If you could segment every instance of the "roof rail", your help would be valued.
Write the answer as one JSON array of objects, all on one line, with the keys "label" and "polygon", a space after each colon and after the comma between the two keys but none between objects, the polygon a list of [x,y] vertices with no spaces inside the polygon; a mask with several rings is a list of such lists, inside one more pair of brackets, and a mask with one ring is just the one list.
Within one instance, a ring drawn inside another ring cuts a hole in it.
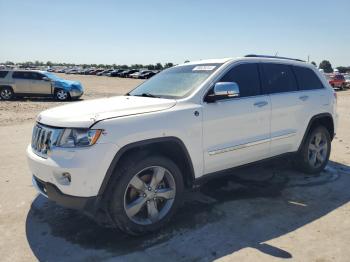
[{"label": "roof rail", "polygon": [[291,58],[285,57],[274,56],[264,55],[249,54],[244,57],[255,57],[268,58],[272,58],[281,59],[290,60],[302,62],[306,62],[304,60]]}]

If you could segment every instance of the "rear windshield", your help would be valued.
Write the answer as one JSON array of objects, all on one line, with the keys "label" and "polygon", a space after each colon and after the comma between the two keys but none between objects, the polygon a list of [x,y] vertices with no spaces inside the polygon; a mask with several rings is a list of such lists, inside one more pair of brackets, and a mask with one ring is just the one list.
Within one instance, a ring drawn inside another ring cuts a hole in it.
[{"label": "rear windshield", "polygon": [[8,71],[0,71],[0,78],[5,78],[8,73]]}]

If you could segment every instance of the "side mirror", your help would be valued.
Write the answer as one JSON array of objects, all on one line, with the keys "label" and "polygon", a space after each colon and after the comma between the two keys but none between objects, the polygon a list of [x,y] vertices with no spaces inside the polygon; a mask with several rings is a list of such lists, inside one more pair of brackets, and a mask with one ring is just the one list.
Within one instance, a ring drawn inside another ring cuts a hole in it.
[{"label": "side mirror", "polygon": [[228,98],[239,97],[240,95],[239,87],[237,83],[235,82],[218,82],[214,85],[213,92],[213,93],[208,95],[206,100],[208,101],[206,102],[214,102],[214,101],[223,99]]},{"label": "side mirror", "polygon": [[50,81],[51,80],[47,77],[42,77],[42,80],[46,81]]}]

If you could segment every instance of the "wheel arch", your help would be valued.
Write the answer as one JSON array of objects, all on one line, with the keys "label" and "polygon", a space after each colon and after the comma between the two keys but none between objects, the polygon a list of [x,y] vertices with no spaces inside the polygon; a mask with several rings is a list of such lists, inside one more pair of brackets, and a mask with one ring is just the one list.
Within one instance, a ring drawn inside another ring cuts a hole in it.
[{"label": "wheel arch", "polygon": [[14,88],[10,85],[5,84],[1,84],[0,86],[0,90],[3,88],[10,88],[14,94]]},{"label": "wheel arch", "polygon": [[98,195],[103,196],[108,192],[108,188],[113,184],[113,174],[119,163],[126,157],[138,152],[143,152],[147,155],[151,154],[155,152],[168,157],[176,163],[182,172],[183,177],[184,181],[185,187],[189,188],[193,185],[195,178],[194,170],[191,158],[185,145],[179,138],[175,137],[164,137],[160,138],[155,138],[131,143],[123,147],[117,152],[112,161],[106,173],[102,183],[99,190]]},{"label": "wheel arch", "polygon": [[298,151],[300,151],[310,131],[311,131],[318,126],[322,125],[323,126],[328,130],[330,134],[331,139],[332,141],[335,135],[333,116],[329,113],[322,113],[316,115],[311,118],[306,129],[302,140],[299,146]]}]

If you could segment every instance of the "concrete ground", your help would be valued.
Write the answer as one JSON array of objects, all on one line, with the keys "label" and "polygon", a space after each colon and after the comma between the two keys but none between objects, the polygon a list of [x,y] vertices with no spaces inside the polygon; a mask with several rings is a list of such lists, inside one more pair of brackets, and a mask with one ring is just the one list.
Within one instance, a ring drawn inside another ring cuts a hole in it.
[{"label": "concrete ground", "polygon": [[[340,118],[338,133],[332,144],[331,161],[323,173],[316,176],[309,176],[295,171],[288,159],[277,160],[247,168],[242,168],[227,176],[210,181],[198,190],[186,193],[186,201],[168,227],[157,233],[141,237],[130,237],[117,230],[100,227],[81,213],[59,207],[36,193],[31,183],[31,175],[27,167],[25,149],[31,138],[31,131],[37,108],[29,114],[25,107],[43,103],[45,108],[58,104],[53,102],[37,100],[25,100],[6,102],[7,105],[16,109],[14,114],[16,121],[11,120],[11,111],[0,100],[0,164],[0,261],[154,261],[276,261],[288,259],[295,261],[349,261],[350,227],[350,91],[338,92],[338,103]],[[123,93],[120,88],[112,89],[122,81],[126,82],[129,89],[140,82],[132,80],[120,80],[116,79],[79,76],[69,76],[74,79],[81,78],[82,82],[102,81],[103,87],[93,85],[84,98],[88,99],[105,95]]]}]

